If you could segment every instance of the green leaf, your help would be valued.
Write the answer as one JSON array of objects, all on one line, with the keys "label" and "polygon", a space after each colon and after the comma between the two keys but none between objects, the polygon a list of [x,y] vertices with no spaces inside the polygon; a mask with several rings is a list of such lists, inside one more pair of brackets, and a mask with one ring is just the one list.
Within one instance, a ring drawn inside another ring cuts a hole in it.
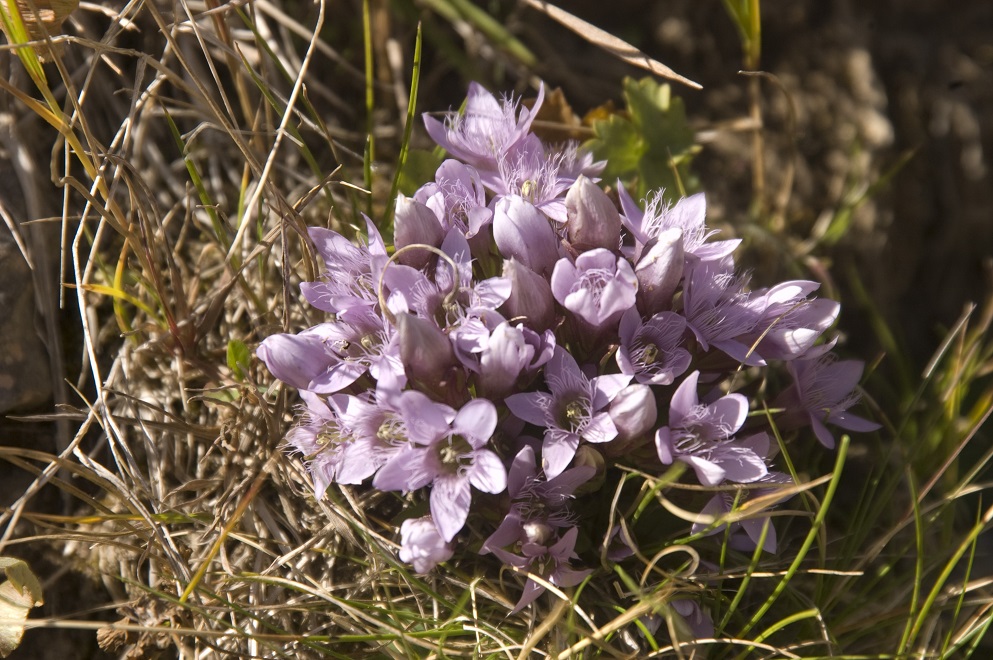
[{"label": "green leaf", "polygon": [[638,81],[627,77],[624,82],[624,94],[629,116],[615,114],[604,120],[595,121],[593,126],[596,137],[588,144],[597,159],[606,159],[608,164],[603,176],[608,181],[618,177],[628,185],[635,184],[638,197],[645,197],[651,190],[664,189],[666,197],[672,200],[697,189],[698,185],[688,166],[699,147],[694,143],[694,133],[686,121],[685,109],[681,99],[672,95],[670,87],[647,78]]},{"label": "green leaf", "polygon": [[0,567],[5,573],[7,580],[0,585],[0,618],[4,623],[0,624],[0,657],[5,658],[19,646],[25,627],[16,623],[25,621],[30,608],[43,604],[42,590],[39,582],[26,563],[22,560],[10,557],[0,557]]},{"label": "green leaf", "polygon": [[240,381],[244,380],[246,375],[245,370],[250,363],[251,359],[251,353],[246,344],[239,340],[229,340],[227,347],[227,364],[236,379]]}]

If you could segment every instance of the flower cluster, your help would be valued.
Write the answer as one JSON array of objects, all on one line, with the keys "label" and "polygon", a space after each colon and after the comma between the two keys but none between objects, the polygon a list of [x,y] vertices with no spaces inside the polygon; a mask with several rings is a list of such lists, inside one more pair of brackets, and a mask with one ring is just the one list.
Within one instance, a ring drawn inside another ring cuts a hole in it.
[{"label": "flower cluster", "polygon": [[[601,488],[617,464],[660,475],[674,462],[686,464],[704,487],[746,483],[773,489],[790,479],[771,469],[770,415],[748,416],[755,403],[732,387],[743,367],[759,373],[779,366],[783,377],[769,379],[765,404],[780,432],[810,426],[823,445],[834,446],[830,426],[865,432],[878,426],[849,412],[862,371],[860,361],[838,361],[825,334],[839,315],[838,303],[813,297],[818,283],[800,280],[753,290],[733,262],[739,240],[717,240],[705,223],[705,196],[697,194],[669,204],[660,192],[639,205],[618,182],[616,203],[598,184],[603,164],[575,145],[547,145],[530,130],[543,96],[529,110],[472,85],[463,112],[425,120],[428,133],[451,156],[438,167],[434,180],[396,203],[392,248],[388,247],[375,223],[366,218],[365,240],[355,242],[330,229],[311,228],[310,237],[325,266],[319,280],[301,285],[306,301],[329,315],[329,321],[295,334],[270,335],[256,351],[275,377],[300,390],[304,405],[300,421],[287,436],[289,444],[304,456],[318,497],[332,484],[364,484],[429,500],[431,515],[402,523],[400,558],[424,573],[452,557],[459,537],[524,574],[561,587],[575,586],[593,572],[576,551],[577,540],[615,546],[612,557],[630,556],[635,549],[628,531],[589,529],[575,501]],[[734,522],[733,536],[753,547],[763,535],[765,519]],[[723,488],[702,510],[717,517],[734,506],[735,494]],[[528,577],[518,609],[533,601],[546,587]],[[775,550],[775,530],[767,525],[764,549]],[[714,532],[714,526],[697,525],[693,532]]]}]

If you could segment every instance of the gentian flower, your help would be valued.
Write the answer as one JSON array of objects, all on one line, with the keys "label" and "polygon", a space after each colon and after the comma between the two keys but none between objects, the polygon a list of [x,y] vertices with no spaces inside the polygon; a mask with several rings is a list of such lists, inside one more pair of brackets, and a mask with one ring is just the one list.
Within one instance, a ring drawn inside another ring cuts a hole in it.
[{"label": "gentian flower", "polygon": [[308,303],[321,310],[333,314],[340,314],[356,307],[374,307],[378,301],[377,287],[381,274],[389,259],[383,240],[376,226],[369,218],[365,217],[368,240],[367,245],[356,245],[339,233],[324,228],[309,228],[308,233],[325,265],[321,281],[301,283],[301,292]]},{"label": "gentian flower", "polygon": [[656,445],[661,463],[668,465],[677,460],[687,463],[695,470],[698,480],[704,485],[715,486],[727,480],[739,483],[746,483],[757,480],[767,473],[764,457],[744,443],[735,443],[731,439],[744,423],[748,410],[748,400],[741,394],[727,394],[708,405],[700,404],[696,389],[700,373],[696,371],[685,378],[671,398],[668,425],[659,429],[656,434]]},{"label": "gentian flower", "polygon": [[682,345],[682,337],[686,327],[686,320],[678,314],[671,312],[659,312],[644,323],[636,309],[632,308],[621,317],[619,328],[620,344],[615,358],[621,373],[634,376],[637,382],[650,385],[669,385],[688,368],[691,362],[691,355]]},{"label": "gentian flower", "polygon": [[698,262],[693,265],[686,277],[683,294],[683,312],[688,326],[704,350],[710,350],[711,345],[738,361],[750,366],[765,366],[765,362],[752,346],[743,343],[741,337],[747,337],[755,328],[764,311],[744,290],[744,283],[733,274],[733,262],[729,259],[721,261]]},{"label": "gentian flower", "polygon": [[499,177],[492,181],[490,188],[495,194],[494,199],[498,201],[505,196],[520,196],[532,204],[551,220],[561,223],[566,221],[566,206],[563,198],[575,179],[560,171],[564,156],[564,152],[548,151],[537,136],[529,135],[498,160]]},{"label": "gentian flower", "polygon": [[479,554],[486,554],[497,548],[512,546],[517,550],[524,544],[545,542],[550,539],[556,530],[574,525],[575,519],[568,507],[576,489],[594,476],[595,468],[588,466],[580,466],[568,469],[555,477],[548,479],[538,473],[534,449],[526,444],[514,458],[508,472],[507,491],[511,501],[510,510],[496,531],[483,544]]},{"label": "gentian flower", "polygon": [[[486,446],[496,427],[497,415],[495,406],[486,399],[470,399],[450,421],[445,407],[424,398],[417,407],[408,404],[403,412],[411,416],[407,422],[412,445],[395,455],[376,475],[373,485],[382,490],[401,490],[407,492],[432,484],[430,502],[432,515],[444,541],[450,541],[463,527],[469,512],[472,486],[486,493],[501,493],[506,487],[506,470],[498,456]],[[408,397],[421,393],[409,390],[400,396]]]},{"label": "gentian flower", "polygon": [[618,432],[617,441],[622,442],[637,439],[655,428],[658,416],[654,393],[649,386],[639,383],[629,385],[620,391],[611,402],[608,412]]},{"label": "gentian flower", "polygon": [[492,221],[492,212],[486,205],[485,191],[479,174],[476,169],[458,161],[449,159],[443,162],[436,172],[436,182],[423,185],[414,195],[414,200],[424,205],[433,212],[446,235],[454,229],[468,239],[476,237]]},{"label": "gentian flower", "polygon": [[559,257],[559,239],[548,220],[533,204],[518,196],[506,196],[496,202],[493,223],[493,237],[500,252],[505,258],[514,258],[534,272],[546,276],[551,272]]},{"label": "gentian flower", "polygon": [[511,283],[511,293],[500,310],[509,320],[521,320],[530,328],[539,333],[551,328],[555,320],[555,301],[548,281],[515,258],[512,257],[504,261],[503,277]]},{"label": "gentian flower", "polygon": [[329,371],[339,361],[324,341],[324,335],[319,326],[294,334],[277,333],[264,339],[256,350],[257,357],[264,362],[268,370],[279,380],[291,386],[301,390],[321,391],[328,378]]},{"label": "gentian flower", "polygon": [[[767,516],[757,516],[731,523],[729,531],[729,544],[737,550],[747,552],[755,549],[762,537],[763,529],[768,519],[768,529],[762,549],[767,552],[775,553],[777,549],[777,534],[771,518]],[[732,512],[735,504],[736,493],[728,491],[722,491],[715,494],[700,513],[718,519]],[[774,487],[793,483],[791,476],[778,472],[770,472],[752,484],[769,483],[773,488],[750,490],[742,496],[738,496],[738,506],[748,499],[759,497],[776,491]],[[704,531],[710,526],[699,522],[692,525],[691,532],[695,534]],[[708,535],[717,534],[726,528],[728,524],[720,524],[709,531]],[[764,441],[768,444],[768,438]]]},{"label": "gentian flower", "polygon": [[590,379],[580,369],[574,358],[560,346],[556,346],[553,358],[545,365],[545,381],[551,393],[533,392],[513,394],[506,398],[505,403],[518,418],[545,429],[542,453],[544,473],[551,479],[561,474],[573,458],[581,440],[592,443],[604,443],[615,439],[618,431],[606,409],[619,391],[629,384],[632,377],[620,374],[608,374]]},{"label": "gentian flower", "polygon": [[[857,388],[865,364],[857,360],[838,360],[835,354],[829,353],[818,358],[810,360],[795,360],[787,363],[787,367],[794,379],[793,386],[777,399],[775,405],[786,409],[785,419],[789,420],[798,413],[811,425],[817,438],[825,447],[832,449],[835,445],[834,437],[824,424],[831,424],[850,431],[871,432],[882,427],[878,424],[846,411],[860,400]],[[786,428],[793,426],[787,421]]]},{"label": "gentian flower", "polygon": [[646,209],[643,213],[619,181],[618,192],[623,213],[622,220],[636,240],[636,257],[640,258],[642,248],[667,229],[676,228],[682,231],[683,251],[700,261],[713,261],[723,259],[731,254],[741,242],[739,239],[721,241],[707,242],[709,238],[718,232],[705,227],[706,204],[704,194],[700,193],[682,198],[673,205],[669,205],[661,191],[657,192],[648,200]]},{"label": "gentian flower", "polygon": [[574,265],[568,258],[560,259],[555,265],[551,279],[552,294],[559,303],[595,328],[607,327],[616,322],[624,312],[634,306],[638,285],[638,281],[628,261],[605,249],[597,248],[579,255]]},{"label": "gentian flower", "polygon": [[531,109],[519,107],[519,103],[509,99],[500,101],[474,81],[470,86],[463,113],[448,112],[444,124],[427,114],[423,115],[425,126],[430,137],[452,156],[478,169],[488,187],[492,188],[498,176],[498,161],[527,136],[532,122],[543,101],[544,87],[539,87],[538,97]]},{"label": "gentian flower", "polygon": [[[424,204],[401,194],[397,199],[394,217],[394,246],[397,252],[412,244],[429,245],[436,248],[441,246],[446,233],[435,212]],[[412,249],[400,254],[396,259],[399,263],[419,269],[424,267],[435,259],[435,255],[427,250]]]},{"label": "gentian flower", "polygon": [[752,297],[760,300],[764,310],[753,331],[743,339],[765,358],[784,361],[801,358],[812,359],[826,353],[833,345],[833,341],[813,347],[823,333],[835,322],[840,311],[840,304],[830,299],[808,299],[809,294],[821,286],[815,282],[798,280],[785,282],[765,290],[752,292]]},{"label": "gentian flower", "polygon": [[674,294],[683,276],[685,260],[681,229],[671,228],[663,231],[647,244],[635,267],[635,271],[639,284],[637,302],[639,310],[647,317],[672,308]]},{"label": "gentian flower", "polygon": [[[559,587],[569,587],[577,585],[592,573],[592,569],[576,570],[570,565],[570,561],[577,558],[574,548],[578,533],[578,527],[571,527],[551,543],[551,539],[522,544],[521,555],[513,554],[501,548],[494,548],[490,551],[506,564],[521,570],[538,574],[552,584]],[[518,612],[531,603],[547,589],[528,577],[522,596],[511,613]]]},{"label": "gentian flower", "polygon": [[569,190],[565,198],[565,207],[567,212],[566,229],[567,239],[574,249],[580,252],[596,248],[601,248],[614,252],[619,249],[621,240],[621,221],[619,213],[613,203],[601,189],[591,179],[581,175]]},{"label": "gentian flower", "polygon": [[454,551],[451,544],[443,539],[431,516],[426,516],[419,518],[405,520],[401,525],[401,548],[399,552],[399,557],[402,561],[412,564],[416,572],[422,574],[428,573],[440,563],[452,558]]}]

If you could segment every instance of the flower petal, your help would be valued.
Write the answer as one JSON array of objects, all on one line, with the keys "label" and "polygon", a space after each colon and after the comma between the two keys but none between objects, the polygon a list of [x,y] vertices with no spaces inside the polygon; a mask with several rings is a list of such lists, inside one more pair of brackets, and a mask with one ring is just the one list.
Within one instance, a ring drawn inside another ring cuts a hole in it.
[{"label": "flower petal", "polygon": [[469,511],[471,500],[471,488],[468,480],[457,476],[444,476],[436,479],[433,484],[430,497],[430,509],[436,525],[445,541],[449,542],[464,526]]}]

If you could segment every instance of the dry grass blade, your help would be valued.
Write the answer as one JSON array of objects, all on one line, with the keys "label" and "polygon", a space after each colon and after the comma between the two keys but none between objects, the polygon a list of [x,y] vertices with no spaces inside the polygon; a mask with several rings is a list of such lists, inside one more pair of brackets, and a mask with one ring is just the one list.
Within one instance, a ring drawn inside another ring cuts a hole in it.
[{"label": "dry grass blade", "polygon": [[669,67],[647,55],[630,44],[558,7],[542,0],[522,0],[525,4],[545,14],[581,36],[591,43],[626,62],[647,70],[656,75],[679,82],[695,89],[702,89],[701,85],[675,72]]}]

